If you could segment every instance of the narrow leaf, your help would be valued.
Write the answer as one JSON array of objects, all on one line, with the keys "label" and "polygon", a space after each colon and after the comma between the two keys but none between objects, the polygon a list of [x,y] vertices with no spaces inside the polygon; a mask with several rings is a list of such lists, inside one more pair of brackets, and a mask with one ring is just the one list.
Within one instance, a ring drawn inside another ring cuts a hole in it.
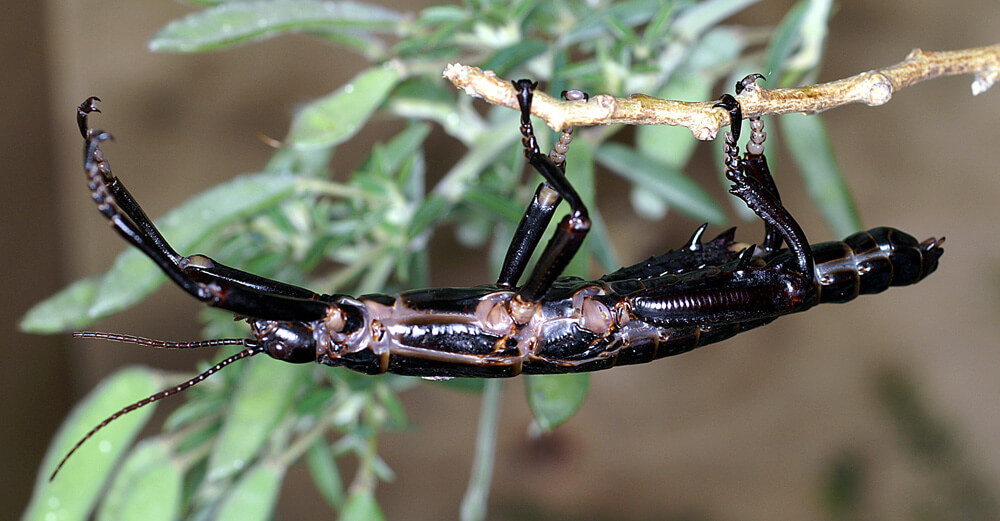
[{"label": "narrow leaf", "polygon": [[431,129],[430,125],[426,123],[417,123],[412,125],[392,138],[389,142],[379,147],[381,152],[382,170],[387,173],[395,173],[420,150]]},{"label": "narrow leaf", "polygon": [[[664,125],[643,125],[636,128],[636,143],[638,151],[657,160],[675,170],[682,170],[689,160],[698,142],[691,138],[691,132],[684,127]],[[656,97],[669,100],[692,101],[704,100],[711,96],[712,83],[703,74],[683,70],[672,75],[668,83],[661,89],[655,93]]]},{"label": "narrow leaf", "polygon": [[96,425],[121,407],[160,390],[161,380],[152,372],[146,369],[130,368],[118,372],[107,378],[75,407],[60,427],[48,449],[40,467],[31,500],[21,519],[25,521],[71,521],[88,519],[105,484],[116,464],[152,414],[154,406],[148,406],[121,417],[88,440],[65,465],[55,479],[50,482],[49,477],[58,463],[81,438]]},{"label": "narrow leaf", "polygon": [[271,462],[261,462],[242,476],[223,501],[219,508],[218,514],[214,519],[218,521],[267,521],[273,518],[273,514],[286,468]]},{"label": "narrow leaf", "polygon": [[353,78],[350,82],[337,91],[310,104],[296,115],[289,133],[288,141],[292,146],[306,148],[332,147],[348,139],[357,133],[389,94],[402,76],[402,71],[390,64],[366,70]]},{"label": "narrow leaf", "polygon": [[377,5],[343,1],[339,2],[310,0],[276,0],[225,3],[190,15],[185,18],[168,24],[148,43],[151,50],[161,52],[196,52],[218,49],[249,41],[265,39],[284,33],[299,32],[357,35],[370,30],[391,31],[403,16],[397,12]]},{"label": "narrow leaf", "polygon": [[512,224],[519,222],[523,214],[524,209],[520,203],[502,195],[495,190],[488,187],[480,187],[476,186],[468,190],[465,195],[465,203],[472,208],[485,210],[501,220]]},{"label": "narrow leaf", "polygon": [[697,185],[674,169],[654,159],[627,147],[616,143],[606,143],[597,150],[597,159],[602,165],[663,198],[669,205],[697,220],[718,224],[725,222],[725,215],[718,205]]},{"label": "narrow leaf", "polygon": [[95,296],[100,277],[88,277],[75,282],[58,293],[37,304],[28,311],[22,319],[19,327],[26,332],[47,334],[76,329],[87,324],[92,320],[87,312]]},{"label": "narrow leaf", "polygon": [[319,439],[312,444],[306,455],[306,461],[314,484],[319,492],[331,507],[338,511],[343,505],[345,500],[345,493],[343,484],[333,452],[325,439]]},{"label": "narrow leaf", "polygon": [[799,35],[807,6],[806,2],[800,2],[791,8],[785,15],[774,32],[768,45],[764,66],[765,75],[774,82],[774,87],[785,86],[783,81],[784,69],[783,65],[800,45],[801,39]]},{"label": "narrow leaf", "polygon": [[153,439],[138,444],[129,456],[113,481],[98,512],[98,521],[171,521],[179,518],[180,512],[183,477],[182,468],[171,460],[170,444],[161,439]]},{"label": "narrow leaf", "polygon": [[789,114],[782,117],[780,128],[783,137],[804,179],[808,192],[836,237],[844,237],[862,228],[855,204],[835,158],[829,138],[821,119],[817,116],[807,116],[800,114]]},{"label": "narrow leaf", "polygon": [[487,380],[480,378],[450,378],[452,379],[440,380],[434,380],[433,383],[440,386],[456,391],[468,393],[481,393],[483,390]]},{"label": "narrow leaf", "polygon": [[723,20],[759,1],[760,0],[708,0],[695,4],[682,11],[675,20],[673,24],[677,31],[674,37],[683,40],[693,40],[704,31],[719,24]]},{"label": "narrow leaf", "polygon": [[476,446],[472,470],[468,485],[460,507],[460,520],[465,521],[480,521],[486,519],[490,486],[492,479],[496,453],[496,446],[498,434],[498,422],[503,385],[502,381],[495,379],[489,379],[485,384],[477,431]]},{"label": "narrow leaf", "polygon": [[593,41],[610,32],[615,24],[620,24],[627,27],[634,27],[649,22],[656,13],[663,3],[658,0],[630,0],[621,2],[612,2],[603,7],[586,10],[578,22],[562,36],[560,44],[568,45],[584,41]]},{"label": "narrow leaf", "polygon": [[499,76],[503,77],[511,70],[521,67],[524,63],[545,52],[548,47],[546,43],[538,40],[528,39],[510,45],[496,51],[483,62],[480,66],[483,70],[490,70],[495,72]]},{"label": "narrow leaf", "polygon": [[377,502],[372,492],[368,490],[360,490],[351,494],[345,504],[340,517],[340,521],[385,521],[385,516]]},{"label": "narrow leaf", "polygon": [[600,213],[591,213],[592,227],[588,235],[591,239],[589,249],[594,257],[598,262],[602,270],[607,273],[612,271],[623,265],[622,264],[612,244],[608,230]]},{"label": "narrow leaf", "polygon": [[271,435],[273,429],[294,401],[298,384],[311,368],[307,366],[294,365],[258,357],[248,362],[250,366],[232,399],[229,410],[210,457],[207,478],[209,482],[220,480],[242,470],[252,463]]},{"label": "narrow leaf", "polygon": [[538,426],[542,431],[552,430],[568,420],[575,414],[585,401],[589,387],[589,373],[571,373],[569,374],[543,375],[530,375],[526,377],[526,383],[528,402]]},{"label": "narrow leaf", "polygon": [[663,199],[637,186],[633,185],[630,195],[630,203],[637,214],[642,217],[651,220],[658,220],[666,217],[669,207]]},{"label": "narrow leaf", "polygon": [[407,232],[407,237],[411,239],[420,235],[440,219],[441,219],[444,213],[451,208],[444,196],[432,195],[424,200],[417,209],[409,224]]}]

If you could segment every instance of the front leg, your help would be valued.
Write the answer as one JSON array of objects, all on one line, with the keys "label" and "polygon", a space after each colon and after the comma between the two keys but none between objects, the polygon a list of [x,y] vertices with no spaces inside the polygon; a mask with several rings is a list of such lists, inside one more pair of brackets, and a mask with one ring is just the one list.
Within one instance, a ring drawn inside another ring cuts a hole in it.
[{"label": "front leg", "polygon": [[152,260],[174,283],[193,296],[209,305],[241,315],[266,319],[308,321],[322,319],[326,314],[330,305],[321,296],[307,289],[262,277],[220,264],[202,255],[181,256],[171,247],[123,184],[113,173],[101,149],[101,143],[112,138],[109,133],[92,129],[88,126],[88,115],[97,111],[96,98],[88,98],[77,110],[78,123],[84,139],[84,167],[91,195],[99,210],[118,234]]}]

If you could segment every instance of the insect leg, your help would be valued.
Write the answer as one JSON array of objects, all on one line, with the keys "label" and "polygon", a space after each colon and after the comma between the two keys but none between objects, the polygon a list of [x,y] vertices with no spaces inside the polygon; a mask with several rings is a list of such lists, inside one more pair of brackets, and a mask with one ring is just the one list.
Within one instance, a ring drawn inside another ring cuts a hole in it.
[{"label": "insect leg", "polygon": [[[502,265],[497,283],[501,286],[512,287],[517,284],[527,264],[562,197],[548,182],[543,181],[538,187],[515,232]],[[530,111],[532,91],[536,85],[528,80],[520,80],[514,84],[518,89],[518,95],[522,109],[521,120],[521,130],[525,140],[530,140],[537,151],[537,146],[530,121]],[[573,126],[563,130],[548,158],[565,174],[565,154],[572,139]],[[588,95],[579,91],[562,92],[563,99],[587,101]]]},{"label": "insect leg", "polygon": [[220,264],[203,255],[181,256],[168,243],[119,179],[113,175],[100,147],[101,142],[112,139],[108,132],[89,129],[86,115],[97,110],[94,98],[90,98],[78,107],[78,124],[85,139],[84,152],[84,167],[93,199],[101,212],[119,235],[145,254],[175,283],[190,294],[210,305],[244,315],[275,320],[317,320],[325,315],[329,304],[322,301],[320,296],[306,289],[261,277]]},{"label": "insect leg", "polygon": [[[730,193],[741,199],[764,221],[766,229],[771,231],[770,235],[766,235],[765,241],[770,240],[769,246],[773,246],[775,242],[781,242],[773,236],[778,235],[787,243],[793,254],[799,271],[808,278],[814,277],[814,262],[810,246],[806,237],[800,226],[782,205],[775,189],[768,188],[768,179],[773,187],[769,170],[750,168],[739,157],[739,147],[737,142],[742,122],[742,112],[738,101],[731,95],[725,94],[715,106],[724,108],[730,112],[732,131],[725,133],[725,153],[726,177],[733,182]],[[765,178],[757,179],[757,174]]]},{"label": "insect leg", "polygon": [[[518,100],[521,105],[522,115],[521,130],[525,137],[522,141],[528,161],[543,177],[548,187],[569,204],[570,212],[560,223],[525,284],[519,289],[516,300],[521,304],[535,303],[542,298],[579,248],[591,225],[588,212],[580,197],[568,181],[562,168],[549,157],[542,154],[537,144],[530,119],[531,92],[536,85],[526,80],[520,80],[514,84],[519,92]],[[537,243],[538,237],[532,239],[516,238],[514,242]],[[533,213],[529,206],[528,214]],[[527,261],[520,259],[519,264]]]},{"label": "insect leg", "polygon": [[[775,183],[767,165],[763,144],[766,138],[763,120],[758,116],[748,117],[751,129],[751,133],[746,148],[746,152],[741,160],[743,168],[747,175],[755,179],[772,195],[776,202],[780,203],[781,199]],[[777,251],[781,247],[782,237],[778,230],[769,224],[765,224],[765,237],[760,246],[764,251],[771,252]],[[755,84],[755,80],[765,78],[760,74],[751,74],[736,83],[736,94],[738,95],[749,86]]]}]

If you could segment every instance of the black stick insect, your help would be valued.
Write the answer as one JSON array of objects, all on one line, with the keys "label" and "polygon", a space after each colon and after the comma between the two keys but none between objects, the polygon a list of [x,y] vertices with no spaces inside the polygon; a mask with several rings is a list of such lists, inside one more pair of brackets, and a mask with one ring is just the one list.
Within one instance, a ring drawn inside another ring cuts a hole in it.
[{"label": "black stick insect", "polygon": [[[746,155],[738,156],[742,111],[735,97],[725,94],[716,106],[729,111],[733,129],[726,134],[726,177],[734,183],[730,190],[765,222],[765,237],[759,246],[736,243],[733,227],[708,242],[701,239],[708,225],[702,225],[682,247],[591,281],[560,276],[592,225],[585,205],[566,177],[565,154],[572,130],[564,131],[551,156],[541,154],[529,119],[535,82],[515,81],[521,112],[522,143],[528,162],[543,178],[515,233],[496,283],[468,288],[436,288],[410,291],[395,295],[371,294],[356,298],[340,294],[325,295],[222,265],[203,255],[182,256],[172,249],[105,161],[100,145],[112,135],[89,127],[88,114],[97,111],[96,98],[89,98],[78,108],[78,123],[84,139],[84,167],[94,202],[118,234],[153,260],[172,281],[203,303],[233,312],[250,324],[251,338],[168,343],[125,335],[83,332],[76,335],[167,348],[196,348],[237,344],[246,348],[191,379],[119,410],[88,432],[61,461],[51,477],[85,441],[116,418],[196,384],[235,361],[263,353],[289,363],[317,362],[371,374],[391,373],[431,377],[509,377],[524,373],[568,373],[600,370],[680,354],[770,322],[782,315],[803,311],[823,302],[846,302],[858,296],[920,281],[936,269],[944,238],[918,242],[910,235],[886,226],[851,235],[842,241],[810,245],[797,222],[783,206],[763,155],[763,122],[750,117],[751,134]],[[570,208],[523,284],[519,282],[557,205],[564,199]],[[752,74],[737,84],[737,94],[762,76]],[[570,100],[585,100],[587,95],[575,90],[563,95]]]}]

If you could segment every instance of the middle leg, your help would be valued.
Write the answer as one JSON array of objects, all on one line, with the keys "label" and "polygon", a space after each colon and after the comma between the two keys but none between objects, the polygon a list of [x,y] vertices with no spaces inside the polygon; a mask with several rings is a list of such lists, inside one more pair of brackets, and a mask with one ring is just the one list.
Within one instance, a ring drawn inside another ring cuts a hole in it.
[{"label": "middle leg", "polygon": [[[521,131],[524,136],[522,140],[525,155],[532,166],[543,178],[544,182],[536,192],[536,198],[529,207],[515,235],[500,275],[499,284],[509,286],[515,285],[556,206],[564,198],[570,207],[570,213],[561,221],[524,285],[520,287],[511,305],[517,321],[526,320],[536,303],[541,300],[578,250],[591,225],[588,212],[580,197],[565,176],[564,156],[565,148],[558,145],[552,157],[542,154],[539,149],[530,119],[532,92],[536,85],[528,80],[520,80],[515,83],[521,108]],[[568,98],[585,99],[585,94],[573,92],[566,94]]]},{"label": "middle leg", "polygon": [[[539,185],[515,232],[502,265],[497,282],[498,286],[511,287],[516,286],[552,217],[563,197],[545,180]],[[520,80],[514,84],[518,89],[519,100],[521,107],[521,129],[526,153],[539,153],[530,119],[530,110],[532,95],[535,83],[525,80]],[[572,140],[573,126],[563,130],[548,157],[564,175],[566,170],[566,153]],[[562,92],[563,99],[570,101],[586,101],[590,97],[581,91],[574,90]]]}]

